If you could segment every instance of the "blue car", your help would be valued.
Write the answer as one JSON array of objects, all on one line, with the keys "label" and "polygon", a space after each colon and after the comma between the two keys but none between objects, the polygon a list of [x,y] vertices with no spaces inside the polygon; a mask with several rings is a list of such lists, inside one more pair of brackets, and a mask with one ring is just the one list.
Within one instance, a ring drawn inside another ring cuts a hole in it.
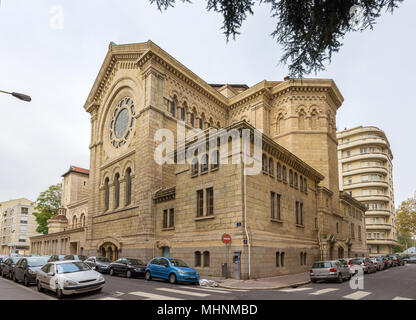
[{"label": "blue car", "polygon": [[151,280],[152,278],[156,278],[168,280],[172,284],[178,282],[182,282],[199,283],[199,276],[196,270],[190,267],[183,261],[175,258],[158,257],[152,259],[148,264],[145,271],[145,280]]}]

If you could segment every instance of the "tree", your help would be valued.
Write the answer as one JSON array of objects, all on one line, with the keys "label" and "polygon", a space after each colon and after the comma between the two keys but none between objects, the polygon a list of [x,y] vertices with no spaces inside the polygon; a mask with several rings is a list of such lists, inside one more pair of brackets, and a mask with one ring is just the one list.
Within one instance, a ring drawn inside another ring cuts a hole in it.
[{"label": "tree", "polygon": [[[305,74],[325,70],[325,63],[330,63],[333,54],[339,51],[342,46],[342,40],[347,33],[355,31],[362,31],[373,28],[382,11],[385,10],[392,13],[402,0],[207,0],[207,11],[212,11],[222,14],[224,19],[222,28],[228,42],[231,35],[234,40],[248,14],[253,14],[253,8],[256,3],[271,5],[271,17],[276,19],[276,29],[270,34],[283,48],[284,53],[280,61],[288,65],[289,75],[301,77]],[[177,0],[149,0],[151,4],[155,4],[160,11],[173,7]],[[191,0],[180,0],[190,4]]]},{"label": "tree", "polygon": [[38,233],[48,234],[47,221],[58,214],[58,210],[61,204],[62,186],[61,184],[57,184],[51,186],[45,191],[41,193],[37,199],[36,204],[34,215],[35,215],[38,226],[36,230]]},{"label": "tree", "polygon": [[412,235],[416,235],[416,194],[415,196],[406,200],[402,202],[400,206],[396,212],[396,226],[398,231],[400,235],[406,236],[408,237]]}]

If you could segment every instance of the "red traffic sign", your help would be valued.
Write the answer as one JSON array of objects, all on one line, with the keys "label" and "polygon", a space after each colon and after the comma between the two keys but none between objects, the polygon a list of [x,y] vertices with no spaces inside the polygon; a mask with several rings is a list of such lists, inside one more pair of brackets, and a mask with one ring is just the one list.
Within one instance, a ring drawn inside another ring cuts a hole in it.
[{"label": "red traffic sign", "polygon": [[223,234],[222,238],[222,242],[225,244],[230,244],[232,239],[231,236],[232,235],[227,234]]}]

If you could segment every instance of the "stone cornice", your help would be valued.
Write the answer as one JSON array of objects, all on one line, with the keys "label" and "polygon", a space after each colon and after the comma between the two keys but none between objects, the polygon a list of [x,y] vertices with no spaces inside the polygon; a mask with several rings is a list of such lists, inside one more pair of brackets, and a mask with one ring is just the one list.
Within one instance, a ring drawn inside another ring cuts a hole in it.
[{"label": "stone cornice", "polygon": [[74,233],[83,232],[85,229],[85,227],[81,227],[81,228],[72,229],[55,233],[44,235],[42,235],[31,237],[30,238],[31,241],[42,240],[47,240],[51,238],[55,238],[61,236],[69,235]]}]

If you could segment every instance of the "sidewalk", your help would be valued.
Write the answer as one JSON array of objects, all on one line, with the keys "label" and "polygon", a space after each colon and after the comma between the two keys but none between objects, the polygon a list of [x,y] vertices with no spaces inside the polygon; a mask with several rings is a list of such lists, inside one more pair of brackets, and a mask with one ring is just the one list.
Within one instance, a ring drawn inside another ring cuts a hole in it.
[{"label": "sidewalk", "polygon": [[218,283],[219,287],[231,289],[239,289],[262,290],[279,289],[291,287],[295,287],[308,284],[310,281],[309,273],[305,272],[303,273],[295,274],[272,277],[255,279],[249,280],[240,280],[230,279],[211,277],[201,277],[201,279],[213,280]]}]

